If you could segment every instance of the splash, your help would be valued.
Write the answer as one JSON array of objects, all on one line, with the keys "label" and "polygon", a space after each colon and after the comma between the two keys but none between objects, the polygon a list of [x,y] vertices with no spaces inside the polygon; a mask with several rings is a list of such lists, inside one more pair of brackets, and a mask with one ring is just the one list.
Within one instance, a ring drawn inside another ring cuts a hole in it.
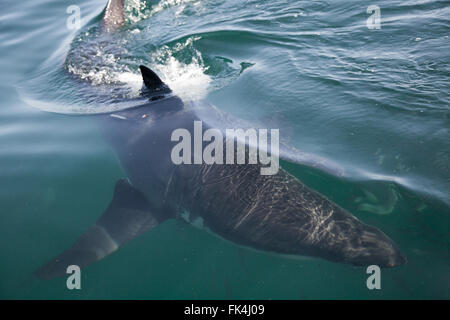
[{"label": "splash", "polygon": [[204,74],[204,69],[199,61],[194,58],[191,64],[187,65],[177,60],[174,57],[170,57],[166,64],[158,65],[158,69],[161,70],[165,82],[166,82],[176,95],[183,99],[202,98],[206,96],[210,82],[210,77]]},{"label": "splash", "polygon": [[[201,37],[190,37],[183,42],[178,42],[171,48],[168,46],[164,46],[153,54],[153,59],[156,63],[155,69],[157,69],[163,79],[173,91],[177,95],[183,99],[202,98],[206,96],[211,80],[211,78],[205,73],[208,69],[204,63],[200,52],[193,47],[194,42],[201,39]],[[175,55],[182,55],[188,52],[190,57],[184,62],[175,58]]]},{"label": "splash", "polygon": [[125,3],[124,9],[125,13],[125,20],[127,24],[134,24],[151,16],[152,14],[148,7],[147,1],[143,0],[126,0]]}]

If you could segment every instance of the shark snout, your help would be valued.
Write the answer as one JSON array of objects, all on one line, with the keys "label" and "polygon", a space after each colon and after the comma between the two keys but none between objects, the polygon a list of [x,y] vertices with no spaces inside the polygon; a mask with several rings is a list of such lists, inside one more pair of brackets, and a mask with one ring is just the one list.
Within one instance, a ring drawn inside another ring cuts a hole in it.
[{"label": "shark snout", "polygon": [[345,254],[347,262],[354,265],[361,266],[376,265],[380,267],[389,268],[400,266],[406,264],[407,260],[406,256],[402,253],[396,244],[389,237],[379,230],[371,226],[367,226],[364,229],[353,242],[358,245],[348,250]]}]

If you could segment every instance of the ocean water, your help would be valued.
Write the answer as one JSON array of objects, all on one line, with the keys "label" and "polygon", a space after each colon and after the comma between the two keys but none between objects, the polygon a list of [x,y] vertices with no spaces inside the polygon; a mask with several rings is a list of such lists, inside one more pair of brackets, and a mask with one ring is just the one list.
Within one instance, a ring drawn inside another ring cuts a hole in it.
[{"label": "ocean water", "polygon": [[[99,33],[99,24],[106,0],[47,0],[25,1],[1,0],[0,8],[0,299],[450,299],[450,18],[450,7],[447,1],[368,1],[196,0],[126,1],[126,27],[108,36]],[[368,290],[366,269],[311,258],[294,259],[240,247],[180,221],[169,221],[132,241],[115,253],[82,271],[82,289],[69,291],[65,279],[39,280],[31,278],[33,271],[72,244],[101,214],[110,202],[115,182],[124,176],[114,152],[103,139],[91,117],[79,115],[123,109],[137,104],[142,83],[138,69],[139,63],[153,68],[177,95],[185,99],[206,99],[221,110],[239,118],[285,129],[287,142],[299,150],[335,166],[327,168],[282,161],[282,167],[365,222],[379,228],[391,237],[408,257],[407,265],[381,271],[381,290]],[[369,28],[367,7],[374,4],[380,6],[380,29]],[[81,15],[81,29],[71,29],[70,5],[79,6]]]}]

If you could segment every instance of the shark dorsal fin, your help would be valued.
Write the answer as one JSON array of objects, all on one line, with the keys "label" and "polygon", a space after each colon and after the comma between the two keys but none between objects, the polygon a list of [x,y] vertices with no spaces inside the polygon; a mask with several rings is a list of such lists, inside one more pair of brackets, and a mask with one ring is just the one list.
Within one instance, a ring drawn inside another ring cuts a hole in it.
[{"label": "shark dorsal fin", "polygon": [[162,80],[161,80],[155,72],[148,68],[142,65],[141,64],[139,68],[140,68],[145,86],[152,91],[162,89],[166,87]]}]

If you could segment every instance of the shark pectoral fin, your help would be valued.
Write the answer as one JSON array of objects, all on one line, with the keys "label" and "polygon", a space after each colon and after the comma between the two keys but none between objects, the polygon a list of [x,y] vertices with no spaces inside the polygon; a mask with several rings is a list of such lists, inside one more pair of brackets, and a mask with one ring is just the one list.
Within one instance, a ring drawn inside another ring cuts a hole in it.
[{"label": "shark pectoral fin", "polygon": [[123,244],[157,225],[161,222],[156,216],[145,196],[139,191],[135,189],[125,180],[119,180],[116,185],[113,199],[104,213],[95,224],[91,227],[78,239],[74,245],[36,271],[35,275],[43,279],[47,279],[65,275],[68,266],[72,265],[76,265],[81,268],[100,260],[118,249]]}]

